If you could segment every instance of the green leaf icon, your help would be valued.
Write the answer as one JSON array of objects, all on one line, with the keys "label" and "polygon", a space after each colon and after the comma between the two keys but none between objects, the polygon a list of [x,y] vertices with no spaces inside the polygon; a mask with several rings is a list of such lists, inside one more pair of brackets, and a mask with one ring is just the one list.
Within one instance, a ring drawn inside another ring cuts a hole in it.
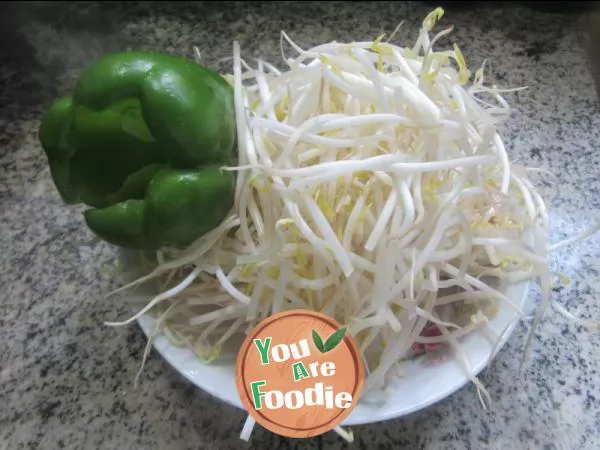
[{"label": "green leaf icon", "polygon": [[334,349],[343,339],[345,335],[347,328],[345,327],[336,331],[323,343],[322,339],[318,333],[314,330],[312,330],[312,335],[313,341],[317,349],[322,353],[326,353]]},{"label": "green leaf icon", "polygon": [[328,338],[323,347],[322,353],[326,353],[334,349],[343,339],[346,332],[346,327],[343,327],[335,332]]},{"label": "green leaf icon", "polygon": [[312,335],[313,341],[318,350],[322,353],[324,353],[324,345],[322,340],[318,333],[314,330],[312,330]]}]

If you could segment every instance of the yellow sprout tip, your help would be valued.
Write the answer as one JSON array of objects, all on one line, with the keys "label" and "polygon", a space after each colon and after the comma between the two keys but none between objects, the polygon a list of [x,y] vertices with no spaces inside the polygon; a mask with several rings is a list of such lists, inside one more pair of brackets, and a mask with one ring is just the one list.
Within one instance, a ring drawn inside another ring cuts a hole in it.
[{"label": "yellow sprout tip", "polygon": [[438,7],[426,16],[425,20],[423,22],[423,28],[428,32],[432,30],[435,25],[437,21],[439,21],[444,14],[444,9],[440,7]]}]

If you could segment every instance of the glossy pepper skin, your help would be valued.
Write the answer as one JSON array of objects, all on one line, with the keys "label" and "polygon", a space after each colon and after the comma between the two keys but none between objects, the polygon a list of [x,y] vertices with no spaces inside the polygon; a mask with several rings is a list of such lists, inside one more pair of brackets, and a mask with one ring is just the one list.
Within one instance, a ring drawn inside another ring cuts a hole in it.
[{"label": "glossy pepper skin", "polygon": [[84,213],[86,223],[95,234],[110,243],[125,247],[147,249],[186,245],[217,226],[226,216],[234,201],[235,175],[219,168],[236,162],[237,155],[233,91],[227,81],[218,74],[183,58],[150,52],[127,52],[107,55],[88,68],[79,78],[72,96],[59,99],[48,109],[40,129],[40,142],[47,156],[53,180],[63,200],[68,204],[83,203],[93,208]]}]

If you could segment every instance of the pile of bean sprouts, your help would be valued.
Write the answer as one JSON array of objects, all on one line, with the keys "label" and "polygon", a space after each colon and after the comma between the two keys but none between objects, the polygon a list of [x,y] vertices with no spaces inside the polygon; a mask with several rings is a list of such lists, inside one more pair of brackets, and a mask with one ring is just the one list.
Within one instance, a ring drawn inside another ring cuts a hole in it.
[{"label": "pile of bean sprouts", "polygon": [[[159,277],[166,288],[129,320],[109,325],[124,325],[151,311],[158,316],[157,327],[177,345],[187,345],[206,362],[219,357],[224,344],[234,336],[246,333],[271,314],[290,309],[310,309],[328,314],[345,326],[361,348],[366,368],[365,393],[382,390],[415,344],[442,343],[452,348],[476,386],[485,405],[490,398],[461,353],[458,339],[486,325],[500,307],[507,306],[522,314],[520,307],[504,294],[509,283],[532,279],[539,281],[542,299],[534,321],[535,326],[551,301],[551,273],[548,267],[548,252],[581,239],[598,229],[550,247],[547,241],[548,221],[545,204],[527,176],[527,169],[511,164],[497,127],[511,114],[500,88],[485,84],[484,67],[471,74],[458,47],[440,52],[433,45],[452,30],[447,28],[431,37],[430,33],[444,12],[438,8],[425,18],[413,48],[400,47],[381,36],[371,41],[346,43],[330,42],[304,51],[282,32],[281,50],[285,71],[259,59],[253,66],[241,59],[239,44],[233,44],[233,76],[227,76],[234,88],[240,166],[222,168],[238,172],[235,204],[229,216],[216,228],[182,251],[167,249],[159,252],[153,272],[132,284]],[[573,317],[559,305],[558,310],[583,325],[597,330],[598,324]],[[434,325],[439,331],[437,336],[423,336],[424,328]],[[251,420],[242,435],[248,438],[252,425]]]}]

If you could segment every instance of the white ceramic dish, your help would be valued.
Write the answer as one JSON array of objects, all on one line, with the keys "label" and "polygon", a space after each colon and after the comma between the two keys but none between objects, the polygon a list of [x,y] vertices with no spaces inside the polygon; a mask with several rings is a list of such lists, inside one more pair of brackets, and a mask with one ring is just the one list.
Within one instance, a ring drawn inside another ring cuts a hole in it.
[{"label": "white ceramic dish", "polygon": [[[446,361],[429,366],[412,360],[402,365],[403,376],[396,379],[388,388],[385,403],[378,405],[359,403],[345,421],[343,425],[357,425],[377,422],[399,417],[424,408],[445,398],[469,382],[466,372],[457,360],[451,357]],[[164,335],[160,335],[154,339],[154,346],[164,359],[192,383],[211,395],[240,409],[244,409],[236,389],[235,380],[235,362],[204,364],[188,349],[178,348],[170,344]],[[479,373],[489,362],[493,345],[483,332],[478,332],[465,337],[461,343],[461,347],[475,373]],[[515,310],[503,304],[496,317],[490,323],[490,328],[498,335],[505,331],[502,341],[496,348],[498,352],[512,334],[517,322]],[[529,282],[521,282],[509,286],[506,295],[522,308],[526,300],[529,288]],[[151,316],[145,315],[137,321],[147,337],[152,331],[156,322]],[[122,263],[126,272],[131,272],[134,258],[125,254]]]}]

